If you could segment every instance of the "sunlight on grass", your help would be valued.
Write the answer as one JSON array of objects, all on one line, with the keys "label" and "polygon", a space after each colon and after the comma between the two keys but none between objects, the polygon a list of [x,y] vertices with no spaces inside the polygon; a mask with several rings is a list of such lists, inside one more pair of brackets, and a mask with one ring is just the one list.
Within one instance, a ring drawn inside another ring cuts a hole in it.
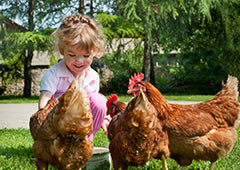
[{"label": "sunlight on grass", "polygon": [[174,95],[167,95],[163,97],[165,97],[165,99],[172,101],[206,101],[211,99],[215,96],[211,95],[178,95],[180,96],[176,95],[172,96]]},{"label": "sunlight on grass", "polygon": [[[35,159],[32,152],[32,148],[33,140],[28,129],[0,129],[0,169],[21,169],[36,170],[35,162],[34,164]],[[240,169],[240,160],[239,162],[240,154],[240,137],[239,135],[238,140],[235,144],[233,149],[231,153],[217,161],[215,169],[225,170]],[[149,170],[162,169],[162,161],[158,160],[152,158],[148,161],[146,166],[137,168],[135,167],[129,167],[128,170]],[[103,135],[103,131],[104,130],[100,129],[95,136],[93,142],[94,146],[101,146],[108,147],[109,141],[106,135]],[[210,161],[202,161],[198,162],[194,161],[186,170],[192,170],[207,169],[210,165]],[[175,161],[169,158],[167,161],[169,169],[175,169],[179,166]],[[240,128],[238,128],[238,134],[240,135]],[[48,169],[54,169],[51,165]]]},{"label": "sunlight on grass", "polygon": [[38,103],[39,97],[40,96],[33,96],[29,98],[25,98],[21,96],[0,96],[0,104],[15,103]]},{"label": "sunlight on grass", "polygon": [[[173,101],[206,101],[211,99],[215,96],[211,95],[163,95],[166,100]],[[39,98],[38,96],[34,96],[29,98],[24,98],[21,96],[0,96],[0,104],[15,103],[38,103]],[[132,95],[118,95],[117,93],[118,99],[118,100],[124,102],[128,102],[132,99]],[[110,94],[106,94],[105,97],[108,98]],[[238,97],[239,101],[240,101],[240,96],[239,99]]]},{"label": "sunlight on grass", "polygon": [[1,137],[0,144],[0,165],[1,169],[36,169],[34,163],[34,159],[31,147],[33,142],[31,135],[29,130],[23,129],[16,130],[14,129],[7,130],[3,129],[4,130],[0,130],[0,139]]}]

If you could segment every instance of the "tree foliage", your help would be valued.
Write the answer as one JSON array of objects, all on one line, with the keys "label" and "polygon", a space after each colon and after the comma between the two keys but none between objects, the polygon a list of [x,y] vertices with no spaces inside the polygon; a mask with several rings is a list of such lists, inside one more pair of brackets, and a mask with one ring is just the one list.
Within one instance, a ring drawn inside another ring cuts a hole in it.
[{"label": "tree foliage", "polygon": [[10,81],[17,80],[21,78],[23,78],[21,73],[23,70],[24,66],[25,58],[27,55],[26,51],[28,48],[29,41],[30,42],[34,45],[34,49],[38,51],[49,50],[50,50],[51,45],[50,45],[52,38],[50,35],[44,35],[39,33],[33,32],[31,32],[27,31],[29,32],[24,32],[6,33],[2,44],[1,47],[3,62],[4,66],[1,71],[1,75],[5,84],[9,83]]},{"label": "tree foliage", "polygon": [[95,16],[95,18],[101,25],[104,33],[105,39],[110,41],[114,38],[137,38],[141,37],[142,27],[140,26],[136,23],[130,23],[127,19],[122,16],[112,15],[104,13],[100,13]]},{"label": "tree foliage", "polygon": [[[227,74],[231,74],[239,77],[240,51],[240,16],[240,0],[195,0],[191,1],[177,0],[172,1],[160,0],[125,0],[121,1],[117,0],[110,1],[106,0],[96,2],[94,7],[91,1],[85,1],[84,12],[91,14],[102,26],[104,34],[105,40],[110,43],[113,38],[142,38],[144,41],[144,49],[140,55],[144,54],[144,58],[136,56],[136,58],[141,59],[146,80],[153,79],[151,76],[153,68],[154,57],[153,53],[160,53],[160,46],[166,55],[173,50],[180,50],[177,56],[180,67],[174,67],[173,71],[174,75],[169,81],[174,86],[178,86],[190,83],[197,84],[208,84],[215,88],[219,85],[214,83],[226,78]],[[1,13],[12,19],[19,18],[22,22],[24,27],[29,31],[25,33],[6,33],[6,41],[13,46],[10,49],[2,43],[2,50],[4,54],[4,63],[19,70],[23,67],[24,61],[28,56],[24,50],[29,49],[30,43],[34,50],[48,48],[46,44],[50,39],[49,34],[52,33],[45,28],[56,28],[65,16],[70,14],[77,13],[79,9],[80,0],[62,0],[58,1],[50,0],[10,0],[6,1],[0,1]],[[139,62],[130,59],[126,61],[123,54],[117,51],[110,57],[114,62],[108,64],[112,65],[118,63],[120,67],[124,62],[129,64],[131,68],[139,68]],[[33,20],[33,24],[29,24],[29,2],[34,2]],[[14,73],[12,71],[13,78],[19,76],[18,72]],[[108,7],[107,12],[103,13],[105,4]]]},{"label": "tree foliage", "polygon": [[[192,15],[191,23],[187,24],[187,27],[180,25],[181,31],[176,30],[175,35],[171,33],[171,37],[175,37],[172,42],[179,48],[181,49],[181,53],[177,55],[180,66],[176,70],[173,81],[175,86],[183,86],[191,84],[194,89],[198,88],[200,93],[204,94],[215,93],[221,88],[221,80],[226,80],[228,74],[230,74],[239,77],[239,69],[238,67],[240,62],[239,43],[239,32],[240,28],[239,21],[239,2],[236,1],[231,3],[223,1],[216,1],[214,5],[211,6],[210,11],[211,19],[206,19],[197,15]],[[177,25],[169,20],[165,27],[172,25],[176,27]],[[180,34],[182,30],[184,30],[184,34]],[[180,15],[177,20],[181,18]]]},{"label": "tree foliage", "polygon": [[[174,50],[178,50],[182,51],[178,55],[178,62],[180,66],[174,70],[175,77],[171,83],[179,86],[182,82],[196,84],[209,84],[217,90],[216,87],[220,87],[218,83],[221,80],[226,78],[227,74],[238,76],[239,54],[239,5],[239,1],[208,0],[198,1],[184,1],[180,0],[172,1],[156,1],[134,0],[129,0],[125,10],[127,17],[133,21],[138,22],[144,25],[145,34],[147,33],[150,40],[146,43],[150,45],[151,51],[157,52],[160,46],[166,54]],[[149,61],[146,67],[150,65]]]},{"label": "tree foliage", "polygon": [[[28,32],[24,32],[19,35],[15,35],[15,33],[8,32],[5,30],[6,35],[3,36],[3,38],[7,38],[7,34],[8,34],[10,34],[11,39],[3,41],[2,45],[3,47],[6,43],[11,46],[18,48],[12,51],[15,52],[13,59],[15,60],[13,65],[20,65],[24,64],[22,68],[23,68],[24,78],[24,86],[23,97],[31,97],[31,85],[32,81],[31,74],[31,64],[33,56],[33,51],[37,49],[35,49],[36,45],[39,45],[39,39],[42,39],[42,35],[37,33],[35,29],[36,24],[39,28],[43,28],[48,25],[46,21],[52,15],[44,12],[48,10],[54,12],[62,13],[59,11],[55,11],[60,5],[65,7],[65,5],[69,3],[62,3],[65,1],[58,1],[54,4],[52,0],[47,0],[47,2],[39,0],[38,1],[34,0],[10,0],[8,1],[1,1],[0,4],[2,6],[1,10],[1,14],[8,18],[14,19],[19,18],[24,26]],[[14,71],[18,72],[19,67],[12,67],[11,62],[6,62],[6,58],[9,58],[4,56],[5,58],[5,62],[6,68],[10,69],[9,73],[14,73]],[[4,54],[8,54],[7,48],[2,48]],[[14,39],[15,36],[20,39]],[[15,43],[21,43],[18,45]],[[52,7],[55,6],[56,8]],[[20,40],[20,42],[17,41]]]}]

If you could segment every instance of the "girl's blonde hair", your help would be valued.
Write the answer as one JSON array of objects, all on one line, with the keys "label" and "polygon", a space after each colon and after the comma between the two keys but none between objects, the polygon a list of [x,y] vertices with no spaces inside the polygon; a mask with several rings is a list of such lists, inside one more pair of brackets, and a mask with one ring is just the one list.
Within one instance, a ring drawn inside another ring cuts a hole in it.
[{"label": "girl's blonde hair", "polygon": [[89,54],[94,54],[96,58],[97,57],[100,58],[103,47],[104,42],[101,38],[101,31],[95,21],[88,16],[84,15],[78,13],[73,15],[68,16],[63,20],[61,24],[53,34],[57,35],[58,41],[58,46],[62,48],[64,48],[67,46],[72,46],[77,49],[82,49],[86,50],[91,53]]}]

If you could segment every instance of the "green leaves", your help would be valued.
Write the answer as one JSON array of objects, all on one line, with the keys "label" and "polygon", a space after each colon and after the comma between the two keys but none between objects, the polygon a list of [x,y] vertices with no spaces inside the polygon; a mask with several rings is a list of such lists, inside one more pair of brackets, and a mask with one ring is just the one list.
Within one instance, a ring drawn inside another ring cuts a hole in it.
[{"label": "green leaves", "polygon": [[51,36],[42,34],[41,33],[31,32],[16,32],[14,33],[7,33],[5,34],[3,42],[0,47],[1,47],[3,62],[4,66],[1,70],[0,73],[3,79],[3,80],[6,84],[10,82],[11,81],[16,80],[20,78],[22,78],[22,76],[21,72],[23,71],[24,65],[24,60],[27,56],[26,54],[30,43],[34,45],[33,49],[36,50],[40,51],[49,50],[53,46],[49,45],[52,41],[53,40]]},{"label": "green leaves", "polygon": [[47,35],[44,35],[40,33],[30,32],[17,32],[13,33],[10,33],[6,34],[5,39],[8,43],[8,45],[10,45],[18,47],[17,51],[23,51],[27,49],[29,43],[33,43],[34,45],[34,49],[37,50],[49,50],[49,46],[47,44],[51,42],[52,41],[52,37]]},{"label": "green leaves", "polygon": [[126,7],[124,11],[124,13],[126,13],[127,20],[128,19],[132,21],[137,20],[137,21],[141,21],[142,19],[142,18],[138,16],[136,9],[140,7],[141,7],[142,4],[138,3],[140,4],[137,4],[137,0],[130,0],[126,5]]},{"label": "green leaves", "polygon": [[112,40],[114,38],[122,38],[131,37],[131,38],[135,37],[139,37],[141,32],[141,27],[139,27],[139,25],[135,23],[130,23],[128,20],[121,16],[107,14],[105,13],[98,13],[95,18],[97,21],[101,23],[103,31],[105,36],[104,38],[108,40]]}]

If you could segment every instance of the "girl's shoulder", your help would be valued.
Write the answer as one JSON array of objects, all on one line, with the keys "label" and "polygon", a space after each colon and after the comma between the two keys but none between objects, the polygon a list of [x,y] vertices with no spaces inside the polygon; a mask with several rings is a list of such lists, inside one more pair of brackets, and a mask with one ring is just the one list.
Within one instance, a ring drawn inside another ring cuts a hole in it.
[{"label": "girl's shoulder", "polygon": [[68,69],[67,69],[63,59],[61,60],[57,63],[47,70],[47,72],[53,74],[57,77],[64,77],[69,76],[69,72]]},{"label": "girl's shoulder", "polygon": [[93,74],[98,75],[98,72],[96,71],[91,67],[89,67],[88,74]]},{"label": "girl's shoulder", "polygon": [[49,70],[60,70],[64,68],[65,66],[64,59],[60,59],[62,60],[58,61],[58,63],[57,63],[48,69]]},{"label": "girl's shoulder", "polygon": [[97,71],[96,71],[91,67],[90,67],[87,74],[88,74],[89,77],[96,79],[96,78],[99,79],[99,75]]}]

